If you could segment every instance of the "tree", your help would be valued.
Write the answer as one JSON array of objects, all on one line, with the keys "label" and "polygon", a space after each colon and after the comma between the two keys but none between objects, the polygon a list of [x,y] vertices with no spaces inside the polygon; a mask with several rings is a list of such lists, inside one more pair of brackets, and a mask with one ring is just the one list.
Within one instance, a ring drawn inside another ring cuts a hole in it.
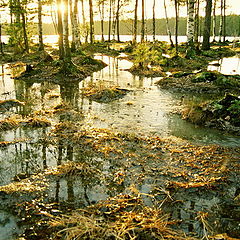
[{"label": "tree", "polygon": [[43,33],[42,18],[42,0],[38,0],[38,28],[39,44],[39,51],[40,51],[44,50],[43,39]]},{"label": "tree", "polygon": [[217,0],[212,0],[214,1],[213,4],[213,15],[212,13],[213,17],[213,23],[212,27],[213,31],[212,29],[213,35],[213,42],[217,41],[216,40],[216,6]]},{"label": "tree", "polygon": [[167,31],[169,38],[171,46],[172,48],[174,45],[172,39],[172,37],[170,29],[168,16],[167,11],[166,0],[163,1],[164,5],[165,15],[166,23]]},{"label": "tree", "polygon": [[138,17],[137,13],[138,9],[138,0],[135,0],[134,16],[134,20],[133,35],[133,44],[136,44],[137,34],[137,29]]},{"label": "tree", "polygon": [[152,20],[153,27],[152,25],[153,31],[153,42],[155,42],[156,34],[156,26],[155,11],[155,7],[156,3],[155,0],[153,0],[153,4],[152,11],[153,14],[152,15],[153,19]]},{"label": "tree", "polygon": [[63,26],[62,15],[61,6],[62,2],[61,0],[57,0],[57,28],[58,34],[59,40],[58,38],[59,53],[59,57],[60,59],[64,59],[64,54],[65,56],[64,52],[63,37]]},{"label": "tree", "polygon": [[117,41],[120,42],[120,20],[119,22],[120,18],[119,20],[120,6],[120,0],[117,0],[117,4],[116,15],[116,23],[117,37]]},{"label": "tree", "polygon": [[196,0],[188,0],[188,4],[187,8],[188,8],[187,27],[187,40],[188,46],[187,50],[186,55],[187,58],[191,58],[195,54],[194,41],[193,43],[194,37],[194,13],[195,7],[194,9],[195,1]]},{"label": "tree", "polygon": [[212,4],[212,0],[206,0],[205,16],[204,23],[203,40],[202,46],[202,50],[209,50],[210,48],[210,41],[211,25],[211,18]]},{"label": "tree", "polygon": [[71,53],[69,43],[69,20],[68,22],[69,16],[69,1],[67,0],[63,0],[63,3],[65,7],[63,17],[63,26],[64,26],[63,30],[63,34],[64,52],[64,61],[65,63],[69,63],[71,60]]},{"label": "tree", "polygon": [[199,17],[200,5],[200,0],[196,0],[195,9],[195,13],[194,28],[194,43],[198,44],[199,41],[198,41],[200,24],[199,25],[200,21]]},{"label": "tree", "polygon": [[93,44],[94,40],[94,26],[93,11],[93,4],[92,0],[89,0],[89,8],[90,24],[90,43]]},{"label": "tree", "polygon": [[112,10],[113,0],[109,0],[109,12],[108,27],[108,40],[110,43],[111,39],[111,35],[112,21]]},{"label": "tree", "polygon": [[101,26],[101,41],[104,42],[104,14],[105,4],[105,0],[100,0],[99,2],[98,0],[99,14],[100,12]]},{"label": "tree", "polygon": [[174,0],[175,14],[175,45],[176,55],[178,55],[178,23],[179,19],[178,21],[179,15],[179,4],[178,0]]},{"label": "tree", "polygon": [[76,49],[79,49],[81,43],[80,36],[79,28],[78,11],[78,0],[69,0],[70,16],[71,21],[72,35],[72,40],[71,49],[72,51],[76,51]]},{"label": "tree", "polygon": [[145,34],[145,5],[144,7],[145,0],[142,0],[142,18],[141,33],[141,42],[145,41],[144,40]]},{"label": "tree", "polygon": [[194,10],[195,0],[188,0],[188,9],[187,26],[187,39],[188,45],[192,46],[193,45],[194,33]]},{"label": "tree", "polygon": [[219,34],[219,42],[223,41],[222,40],[223,32],[223,21],[224,23],[223,16],[223,9],[224,3],[223,5],[223,0],[221,0],[220,9],[220,19]]}]

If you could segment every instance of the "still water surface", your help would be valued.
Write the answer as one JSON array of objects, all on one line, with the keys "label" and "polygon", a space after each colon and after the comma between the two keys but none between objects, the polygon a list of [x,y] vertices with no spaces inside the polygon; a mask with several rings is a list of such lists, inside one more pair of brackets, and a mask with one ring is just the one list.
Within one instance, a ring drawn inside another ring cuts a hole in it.
[{"label": "still water surface", "polygon": [[[180,96],[174,95],[157,87],[154,83],[160,78],[146,78],[134,76],[126,70],[132,65],[129,61],[119,58],[97,55],[97,59],[103,60],[109,66],[78,83],[61,86],[56,84],[46,82],[42,83],[28,83],[14,79],[13,76],[24,70],[24,66],[20,64],[10,65],[2,65],[0,75],[0,92],[1,100],[10,99],[16,99],[27,103],[23,106],[10,109],[10,111],[1,113],[1,120],[13,114],[28,115],[35,111],[49,110],[66,101],[76,113],[82,110],[84,117],[83,124],[93,127],[107,128],[113,130],[166,137],[172,136],[181,139],[201,144],[216,144],[236,147],[240,146],[240,137],[233,136],[223,132],[193,125],[183,120],[178,115],[173,114],[180,106]],[[49,129],[27,129],[20,128],[10,131],[0,132],[0,141],[13,141],[19,139],[28,139],[28,141],[17,143],[0,149],[1,164],[0,173],[0,186],[9,183],[16,176],[21,173],[28,175],[59,164],[60,155],[62,161],[72,160],[79,161],[85,161],[94,166],[99,166],[106,180],[99,183],[98,176],[85,182],[80,179],[62,179],[50,182],[50,189],[48,193],[48,200],[64,202],[78,202],[78,206],[85,206],[119,193],[108,190],[109,185],[107,181],[108,174],[116,168],[115,163],[104,159],[89,156],[79,150],[69,146],[61,150],[55,146],[45,146],[38,143],[39,138],[46,135]],[[82,96],[82,88],[90,84],[116,86],[130,90],[124,98],[108,103],[99,103]],[[18,231],[15,218],[8,213],[1,211],[0,216],[0,227],[2,239],[14,239],[14,235]],[[154,180],[147,178],[139,186],[140,192],[148,193],[152,190]],[[202,200],[205,205],[212,206],[219,200],[207,201],[204,197],[194,200],[198,211],[202,210]],[[142,169],[140,165],[130,169],[130,176],[135,171],[141,173]],[[52,121],[57,124],[60,119],[52,117]],[[234,65],[234,70],[239,72],[239,65]],[[126,160],[121,168],[128,168]],[[192,205],[186,200],[186,204]]]}]

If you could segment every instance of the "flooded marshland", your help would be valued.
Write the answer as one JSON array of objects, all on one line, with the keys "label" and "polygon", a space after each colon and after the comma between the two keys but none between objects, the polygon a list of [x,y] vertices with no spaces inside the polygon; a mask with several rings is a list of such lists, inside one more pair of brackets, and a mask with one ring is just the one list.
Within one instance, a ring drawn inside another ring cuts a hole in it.
[{"label": "flooded marshland", "polygon": [[[25,232],[24,239],[39,239],[39,229],[50,239],[58,239],[48,232],[47,220],[70,212],[74,209],[85,208],[117,196],[138,196],[146,207],[157,207],[169,216],[169,220],[175,222],[174,228],[198,239],[219,234],[225,234],[236,238],[240,235],[239,218],[239,174],[240,138],[224,132],[198,126],[185,122],[177,113],[181,107],[182,95],[173,94],[154,85],[160,78],[148,78],[136,76],[127,71],[132,64],[121,56],[117,58],[98,55],[94,56],[109,65],[80,82],[68,82],[60,85],[36,79],[36,83],[14,79],[24,68],[23,64],[1,65],[0,90],[2,103],[0,107],[1,114],[0,151],[1,160],[0,175],[0,191],[1,205],[0,222],[2,239],[17,239],[16,235]],[[111,87],[121,90],[125,93],[110,100],[109,95],[94,99],[83,93],[91,86],[99,90]],[[198,101],[201,96],[186,96],[190,99]],[[109,212],[109,209],[100,209],[104,212]],[[147,239],[159,239],[152,236]],[[12,99],[16,101],[3,102]],[[39,224],[34,225],[33,220]]]}]

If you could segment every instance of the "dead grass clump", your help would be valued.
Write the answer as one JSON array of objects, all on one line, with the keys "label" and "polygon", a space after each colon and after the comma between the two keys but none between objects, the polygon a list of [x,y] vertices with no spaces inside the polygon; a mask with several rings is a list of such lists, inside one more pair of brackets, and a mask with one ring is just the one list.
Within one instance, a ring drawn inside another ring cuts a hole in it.
[{"label": "dead grass clump", "polygon": [[126,89],[122,89],[116,86],[107,86],[104,84],[100,82],[97,84],[91,84],[87,87],[82,89],[85,96],[95,101],[100,102],[108,102],[116,100],[121,98],[125,96],[125,95],[130,91]]},{"label": "dead grass clump", "polygon": [[13,129],[18,127],[19,125],[19,121],[15,118],[11,118],[13,117],[5,119],[4,120],[0,120],[0,131],[4,131]]},{"label": "dead grass clump", "polygon": [[62,227],[63,229],[59,231],[56,238],[64,235],[64,239],[71,240],[75,239],[102,240],[110,240],[144,239],[153,240],[160,239],[185,240],[189,238],[171,229],[170,227],[173,223],[168,221],[168,216],[164,214],[160,209],[151,207],[144,206],[143,202],[139,196],[123,195],[118,196],[89,207],[85,210],[81,209],[74,212],[70,215],[66,215],[51,221],[51,227]]},{"label": "dead grass clump", "polygon": [[14,182],[4,186],[0,186],[0,191],[2,191],[8,194],[15,193],[22,193],[37,192],[45,190],[47,186],[46,181],[46,179],[41,175],[36,175],[26,179],[19,181],[21,182]]},{"label": "dead grass clump", "polygon": [[47,127],[51,126],[51,122],[49,120],[42,118],[38,118],[34,117],[36,118],[30,118],[25,121],[23,121],[23,125],[30,127]]},{"label": "dead grass clump", "polygon": [[86,163],[82,163],[70,162],[70,161],[58,166],[48,171],[47,172],[48,175],[60,175],[64,176],[75,175],[79,175],[87,177],[89,177],[98,173],[99,173],[99,170],[93,168],[87,164]]},{"label": "dead grass clump", "polygon": [[7,100],[0,100],[0,111],[5,111],[10,109],[14,107],[24,106],[25,104],[25,103],[15,99],[11,99]]}]

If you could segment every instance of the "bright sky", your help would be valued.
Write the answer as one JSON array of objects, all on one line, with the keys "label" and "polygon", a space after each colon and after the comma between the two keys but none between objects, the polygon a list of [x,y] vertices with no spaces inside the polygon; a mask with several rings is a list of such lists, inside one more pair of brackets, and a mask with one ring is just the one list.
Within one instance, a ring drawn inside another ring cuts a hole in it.
[{"label": "bright sky", "polygon": [[[239,14],[240,16],[240,0],[226,0],[226,3],[228,7],[226,11],[226,13],[227,15],[232,14]],[[164,18],[165,16],[163,1],[164,0],[155,0],[156,3],[156,18]],[[146,10],[146,16],[147,18],[151,18],[152,14],[152,10],[153,2],[154,0],[145,0]],[[166,0],[168,12],[169,17],[173,17],[175,16],[174,7],[173,1],[167,0]],[[180,7],[180,12],[181,16],[185,16],[187,15],[187,11],[186,7]],[[203,10],[205,6],[205,2],[201,4],[200,8],[202,9],[201,14],[202,16],[203,14],[204,17],[205,13]],[[141,0],[139,0],[139,17],[141,14]],[[218,0],[218,2],[217,6],[220,7],[220,1]],[[220,10],[218,8],[217,13],[218,14],[220,14]]]},{"label": "bright sky", "polygon": [[[226,12],[227,16],[229,14],[236,14],[240,15],[240,0],[226,0],[228,8],[227,8]],[[164,8],[163,4],[163,0],[155,0],[156,1],[156,18],[164,18],[165,16]],[[152,12],[153,0],[145,0],[145,9],[146,7],[145,14],[146,18],[151,18],[152,16]],[[171,0],[166,0],[167,5],[168,15],[170,17],[175,17],[173,1]],[[0,14],[0,18],[1,22],[5,22],[7,17],[7,12],[5,11],[1,11]],[[186,16],[187,13],[186,6],[184,7],[180,7],[180,16]],[[125,7],[127,11],[133,11],[134,7],[134,4],[135,0],[132,0],[132,3],[129,4],[129,6]],[[123,13],[125,14],[122,14],[121,18],[133,18],[133,13],[129,14]],[[204,16],[204,11],[205,3],[202,3],[200,8],[202,9],[200,14]],[[139,9],[138,7],[139,12],[138,13],[140,19],[141,17],[141,0],[139,0]],[[98,12],[99,12],[97,7],[95,7],[95,10],[96,14],[95,19],[99,20]],[[85,9],[86,16],[87,18],[88,12],[88,8],[87,10],[88,5],[86,0],[85,0],[85,4],[86,10]],[[50,22],[52,21],[51,17],[47,18],[46,17],[44,22]],[[46,11],[47,10],[51,9],[50,8],[45,6]],[[220,4],[218,0],[218,2],[218,7]],[[217,14],[219,14],[219,10],[218,9]],[[81,9],[79,8],[80,13],[81,13]],[[9,15],[8,18],[9,20]]]}]

